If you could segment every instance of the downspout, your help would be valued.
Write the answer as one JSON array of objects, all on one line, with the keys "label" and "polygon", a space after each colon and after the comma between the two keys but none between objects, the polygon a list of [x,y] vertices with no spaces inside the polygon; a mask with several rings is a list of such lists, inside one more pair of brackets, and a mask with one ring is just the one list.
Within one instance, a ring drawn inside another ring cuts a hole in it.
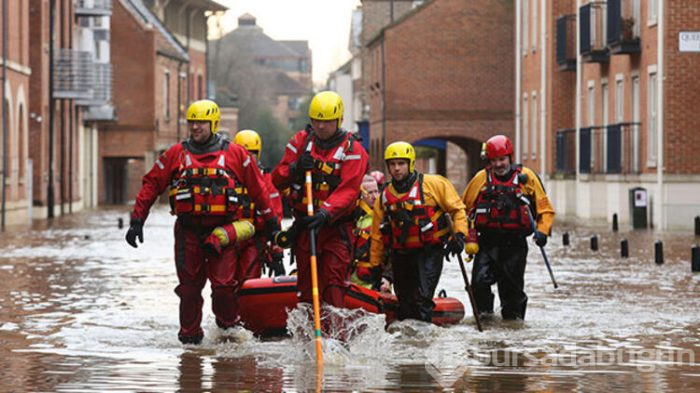
[{"label": "downspout", "polygon": [[182,79],[181,75],[182,61],[178,62],[177,81],[177,87],[178,85],[177,92],[177,142],[181,141],[181,129],[182,107]]},{"label": "downspout", "polygon": [[515,54],[515,136],[515,144],[516,148],[515,157],[521,157],[520,151],[521,151],[520,143],[521,137],[521,84],[522,64],[521,43],[522,5],[522,1],[530,1],[528,0],[516,0],[516,31]]},{"label": "downspout", "polygon": [[49,66],[49,89],[48,131],[49,135],[48,144],[48,178],[47,201],[47,218],[54,218],[54,201],[55,197],[54,182],[54,134],[55,112],[54,89],[54,78],[55,34],[55,26],[56,0],[50,0],[50,12],[49,21],[50,25]]},{"label": "downspout", "polygon": [[578,192],[581,174],[580,171],[580,145],[581,111],[582,70],[582,60],[580,54],[580,38],[580,14],[581,0],[577,0],[576,5],[576,36],[575,40],[576,50],[576,82],[575,105],[575,153],[576,189],[575,196]]},{"label": "downspout", "polygon": [[546,26],[548,25],[547,20],[549,14],[546,9],[547,0],[541,0],[541,10],[538,14],[542,17],[541,30],[540,58],[541,68],[541,72],[540,79],[541,83],[540,102],[540,119],[539,123],[541,128],[540,135],[541,144],[540,153],[540,168],[541,180],[546,181],[548,177],[546,164],[547,156],[547,115],[547,104],[546,89],[547,87],[546,68],[548,64],[547,57],[546,35],[547,31]]},{"label": "downspout", "polygon": [[[62,99],[60,102],[60,142],[59,165],[60,181],[59,185],[60,201],[60,212],[62,216],[65,214],[64,208],[65,198],[65,116],[66,100]],[[64,32],[65,28],[65,3],[62,3],[60,9],[60,16],[59,20],[60,24],[60,37],[59,39],[61,47],[66,49]]]},{"label": "downspout", "polygon": [[387,121],[386,116],[387,116],[386,103],[386,75],[385,52],[385,34],[386,33],[382,32],[381,41],[381,55],[382,89],[382,145],[380,150],[377,154],[378,158],[386,148]]},{"label": "downspout", "polygon": [[72,212],[73,186],[72,188],[73,174],[73,168],[72,166],[74,154],[73,153],[73,142],[74,120],[74,116],[77,116],[77,111],[74,105],[69,104],[69,111],[70,115],[69,120],[68,147],[68,211],[70,215]]},{"label": "downspout", "polygon": [[2,57],[3,61],[2,68],[2,125],[2,133],[3,141],[2,150],[3,154],[2,171],[2,194],[0,218],[0,231],[5,231],[6,207],[6,189],[7,167],[7,133],[8,123],[7,118],[8,114],[8,110],[6,102],[7,74],[7,4],[7,0],[2,0]]},{"label": "downspout", "polygon": [[657,51],[657,100],[658,104],[657,117],[657,185],[658,195],[656,199],[658,200],[659,224],[659,229],[664,230],[667,226],[665,219],[664,173],[664,137],[664,81],[665,77],[664,54],[664,42],[665,16],[664,12],[665,4],[663,0],[658,0]]}]

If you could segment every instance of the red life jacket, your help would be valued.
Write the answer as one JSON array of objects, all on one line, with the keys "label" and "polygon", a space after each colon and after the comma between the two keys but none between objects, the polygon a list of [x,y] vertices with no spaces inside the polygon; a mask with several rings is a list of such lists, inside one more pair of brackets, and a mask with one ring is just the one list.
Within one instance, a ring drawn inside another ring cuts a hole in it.
[{"label": "red life jacket", "polygon": [[425,205],[423,190],[423,175],[419,174],[415,182],[408,192],[399,198],[392,194],[387,186],[382,193],[382,205],[386,216],[381,226],[385,247],[395,249],[411,249],[422,248],[429,245],[443,244],[449,236],[449,228],[442,209],[438,206],[429,206]]},{"label": "red life jacket", "polygon": [[[312,170],[312,184],[313,204],[315,208],[321,207],[326,200],[341,183],[341,171],[342,163],[346,158],[352,154],[353,144],[355,137],[352,133],[347,133],[346,138],[323,157],[312,148],[314,143],[310,135],[305,146],[305,151],[310,152],[314,160],[314,167]],[[290,189],[290,198],[294,202],[293,206],[295,210],[306,213],[307,209],[307,201],[305,193],[304,185],[294,183]]]},{"label": "red life jacket", "polygon": [[[236,219],[239,220],[244,220],[255,224],[256,216],[260,216],[262,214],[256,210],[254,202],[250,196],[247,188],[241,184],[237,183],[235,189],[235,193],[238,199],[239,207],[238,213]],[[262,176],[266,172],[258,166]],[[270,194],[270,198],[274,197]],[[279,195],[277,193],[277,198]]]},{"label": "red life jacket", "polygon": [[181,172],[174,180],[169,192],[171,213],[180,216],[234,216],[239,214],[240,202],[240,195],[235,191],[241,187],[234,174],[226,170],[225,163],[225,154],[229,143],[223,143],[219,157],[214,166],[210,164],[206,165],[200,162],[184,147],[183,151],[185,164],[181,166]]},{"label": "red life jacket", "polygon": [[482,189],[470,213],[474,220],[476,229],[482,232],[522,235],[527,236],[533,232],[529,207],[531,200],[523,194],[518,176],[522,173],[521,167],[517,166],[510,177],[505,181],[501,181],[493,174],[491,169],[486,170],[487,182]]}]

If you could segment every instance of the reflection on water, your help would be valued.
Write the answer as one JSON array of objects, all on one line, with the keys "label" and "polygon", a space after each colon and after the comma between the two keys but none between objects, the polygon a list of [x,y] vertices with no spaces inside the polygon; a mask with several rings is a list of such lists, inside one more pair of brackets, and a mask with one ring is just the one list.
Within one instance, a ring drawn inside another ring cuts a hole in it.
[{"label": "reflection on water", "polygon": [[[354,316],[348,345],[327,341],[322,390],[391,391],[441,391],[448,377],[454,377],[450,386],[458,391],[494,390],[507,392],[557,390],[608,391],[614,389],[656,391],[700,389],[700,367],[691,365],[700,355],[700,274],[690,274],[690,246],[697,240],[687,234],[667,234],[661,237],[650,232],[610,234],[605,228],[577,228],[560,226],[547,248],[560,289],[554,291],[537,249],[531,249],[526,279],[530,305],[526,322],[506,322],[497,317],[484,322],[485,332],[476,332],[471,316],[458,325],[446,328],[415,322],[396,323],[385,331],[382,317],[374,315]],[[243,329],[221,334],[211,317],[209,296],[205,296],[205,342],[199,347],[181,346],[177,339],[177,298],[173,292],[176,280],[172,259],[172,219],[163,208],[155,210],[145,228],[145,243],[134,251],[123,242],[124,230],[117,229],[117,217],[126,217],[126,210],[103,210],[71,216],[7,234],[0,239],[0,375],[4,391],[240,391],[307,391],[320,389],[313,353],[304,337],[311,337],[311,327],[302,311],[295,311],[290,318],[291,331],[299,332],[293,337],[259,340]],[[466,302],[458,264],[446,262],[440,288]],[[664,241],[666,264],[658,266],[653,261],[653,243],[658,237]],[[630,240],[630,259],[619,259],[619,242],[624,236]],[[593,233],[600,234],[600,251],[590,252],[588,240]],[[571,232],[572,246],[563,248],[560,241],[562,230]]]}]

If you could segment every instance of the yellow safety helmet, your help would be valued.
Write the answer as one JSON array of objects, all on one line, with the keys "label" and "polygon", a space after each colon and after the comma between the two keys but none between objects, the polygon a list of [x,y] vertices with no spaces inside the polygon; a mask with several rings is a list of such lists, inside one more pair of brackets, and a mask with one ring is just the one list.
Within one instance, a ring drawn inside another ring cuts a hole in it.
[{"label": "yellow safety helmet", "polygon": [[409,162],[409,173],[413,172],[414,168],[416,155],[413,146],[406,142],[400,141],[389,144],[386,149],[384,154],[384,158],[385,162],[392,159],[407,159]]},{"label": "yellow safety helmet", "polygon": [[314,96],[310,103],[309,110],[309,118],[313,120],[319,120],[323,121],[330,120],[337,120],[337,125],[339,129],[342,122],[344,111],[344,105],[341,96],[332,91],[323,91]]},{"label": "yellow safety helmet", "polygon": [[236,132],[234,139],[234,143],[243,147],[248,151],[257,153],[258,159],[260,158],[262,147],[262,142],[261,138],[257,132],[253,130],[247,129]]},{"label": "yellow safety helmet", "polygon": [[218,132],[220,120],[220,110],[218,105],[213,101],[204,99],[206,100],[199,100],[192,103],[188,108],[186,114],[186,121],[209,121],[211,125],[211,132],[215,134]]}]

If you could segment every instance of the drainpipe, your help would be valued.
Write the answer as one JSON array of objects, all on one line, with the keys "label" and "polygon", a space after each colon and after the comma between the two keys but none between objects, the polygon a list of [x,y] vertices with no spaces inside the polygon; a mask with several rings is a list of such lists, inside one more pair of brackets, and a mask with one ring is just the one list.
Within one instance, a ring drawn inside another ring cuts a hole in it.
[{"label": "drainpipe", "polygon": [[[575,166],[576,176],[576,190],[575,195],[578,195],[578,191],[580,188],[580,179],[581,175],[580,170],[580,145],[581,111],[582,74],[582,63],[580,53],[580,14],[581,0],[577,0],[576,5],[576,36],[575,40],[576,48],[576,82],[575,105],[575,152],[576,162]],[[578,206],[576,214],[578,217]],[[580,205],[577,202],[576,206]]]},{"label": "drainpipe", "polygon": [[528,0],[516,0],[516,31],[515,54],[515,133],[515,145],[516,149],[515,153],[515,157],[521,157],[520,151],[521,129],[521,76],[522,72],[521,67],[522,56],[521,51],[521,42],[522,38],[521,35],[522,1],[530,1]]},{"label": "drainpipe", "polygon": [[54,218],[54,139],[55,103],[53,96],[54,94],[54,72],[55,40],[55,26],[56,0],[50,0],[50,12],[49,21],[50,25],[49,66],[49,89],[48,131],[49,135],[48,146],[48,177],[47,200],[47,218]]},{"label": "drainpipe", "polygon": [[2,126],[2,131],[3,143],[2,150],[3,154],[2,171],[2,194],[0,218],[0,230],[4,232],[5,228],[6,208],[6,189],[7,167],[7,133],[8,123],[7,119],[8,113],[8,109],[6,103],[7,71],[7,0],[2,0],[2,33],[3,37],[2,42],[2,56],[3,60],[2,69]]},{"label": "drainpipe", "polygon": [[549,14],[546,9],[547,0],[541,0],[541,12],[537,15],[541,15],[542,21],[541,26],[540,55],[541,72],[540,75],[541,86],[540,97],[540,134],[541,143],[540,154],[540,168],[541,178],[544,182],[548,178],[546,162],[547,158],[547,137],[546,133],[547,127],[547,99],[546,95],[547,89],[546,67],[548,62],[546,40],[547,28],[547,19]]},{"label": "drainpipe", "polygon": [[664,172],[664,110],[664,82],[665,76],[664,53],[664,44],[665,14],[664,12],[665,4],[664,0],[659,0],[657,16],[658,17],[657,30],[657,99],[658,106],[657,115],[657,183],[658,197],[657,195],[659,218],[659,229],[664,230],[668,226],[665,219]]},{"label": "drainpipe", "polygon": [[386,103],[386,75],[385,52],[385,32],[383,32],[381,39],[381,52],[382,92],[382,145],[379,153],[377,154],[382,154],[386,148],[387,121],[386,116],[387,116]]}]

